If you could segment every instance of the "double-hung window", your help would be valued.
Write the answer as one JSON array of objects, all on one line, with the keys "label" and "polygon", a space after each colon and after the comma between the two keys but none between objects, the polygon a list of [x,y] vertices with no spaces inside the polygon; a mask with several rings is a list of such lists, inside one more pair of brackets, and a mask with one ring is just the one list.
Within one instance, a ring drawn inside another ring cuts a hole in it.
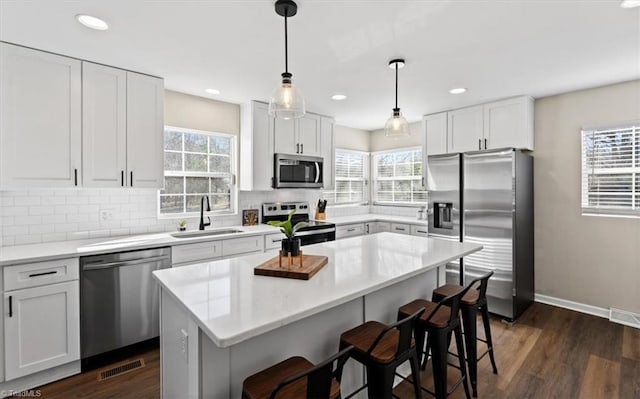
[{"label": "double-hung window", "polygon": [[394,205],[400,204],[413,205],[423,205],[427,200],[427,191],[422,185],[422,149],[419,147],[379,152],[373,154],[373,169],[374,203]]},{"label": "double-hung window", "polygon": [[582,131],[582,214],[594,213],[598,214],[640,216],[640,122],[612,128],[606,128],[586,129]]},{"label": "double-hung window", "polygon": [[325,196],[330,204],[364,204],[368,202],[369,154],[364,152],[336,149],[335,154],[335,190],[325,192]]},{"label": "double-hung window", "polygon": [[211,213],[231,213],[235,212],[236,194],[235,177],[236,137],[232,135],[166,126],[164,133],[164,189],[159,191],[159,210],[161,215],[174,216],[187,216],[194,215],[200,210],[201,198],[206,195],[210,197]]}]

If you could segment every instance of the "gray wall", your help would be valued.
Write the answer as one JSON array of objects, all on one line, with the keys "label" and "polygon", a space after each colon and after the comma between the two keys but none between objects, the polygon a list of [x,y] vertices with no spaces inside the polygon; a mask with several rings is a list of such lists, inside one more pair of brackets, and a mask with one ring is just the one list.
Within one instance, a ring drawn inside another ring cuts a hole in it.
[{"label": "gray wall", "polygon": [[614,307],[640,313],[640,219],[585,216],[581,216],[581,127],[613,125],[633,120],[640,120],[640,80],[537,99],[535,107],[535,258],[536,292],[542,294],[605,308]]},{"label": "gray wall", "polygon": [[370,132],[364,130],[352,128],[344,126],[336,125],[334,130],[335,140],[335,148],[344,149],[367,152],[370,150]]}]

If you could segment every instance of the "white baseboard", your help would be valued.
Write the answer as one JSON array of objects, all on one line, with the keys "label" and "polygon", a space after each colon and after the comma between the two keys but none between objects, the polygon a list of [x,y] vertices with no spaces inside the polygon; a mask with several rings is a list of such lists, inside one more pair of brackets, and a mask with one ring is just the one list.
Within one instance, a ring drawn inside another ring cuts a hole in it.
[{"label": "white baseboard", "polygon": [[600,317],[604,318],[609,319],[610,312],[609,309],[603,308],[581,303],[549,296],[544,295],[536,293],[534,297],[535,302],[546,304],[563,308]]}]

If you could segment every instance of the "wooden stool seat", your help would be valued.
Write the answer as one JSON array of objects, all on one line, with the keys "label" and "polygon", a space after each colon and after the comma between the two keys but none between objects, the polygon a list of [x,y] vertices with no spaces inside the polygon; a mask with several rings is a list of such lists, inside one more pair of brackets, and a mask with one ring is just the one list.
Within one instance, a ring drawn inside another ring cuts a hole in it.
[{"label": "wooden stool seat", "polygon": [[[369,349],[376,339],[388,326],[384,324],[376,321],[369,321],[343,333],[340,338],[340,343],[341,347],[352,345],[354,347],[353,351],[355,355],[359,354],[365,356]],[[399,332],[396,330],[391,330],[385,335],[371,353],[370,358],[375,361],[382,364],[389,363],[395,359],[399,341]],[[412,338],[411,347],[415,345]],[[416,311],[421,309],[417,307]]]},{"label": "wooden stool seat", "polygon": [[[462,286],[453,284],[446,284],[437,288],[433,292],[434,298],[443,298],[451,295],[463,288]],[[464,306],[473,306],[478,302],[479,298],[479,291],[475,289],[470,289],[462,298],[460,303]]]},{"label": "wooden stool seat", "polygon": [[[296,374],[312,369],[314,365],[306,359],[298,356],[289,358],[277,364],[248,377],[243,384],[243,398],[250,399],[268,399],[276,386],[282,381]],[[287,399],[304,398],[307,394],[307,378],[301,378],[285,387],[278,392],[275,398],[280,399]],[[331,383],[330,398],[338,398],[340,395],[340,385],[334,378]]]},{"label": "wooden stool seat", "polygon": [[[433,302],[421,299],[417,299],[399,308],[399,317],[403,318],[414,313],[423,307],[425,310],[417,321],[423,323],[427,322],[427,319],[432,312],[437,306],[438,304]],[[451,309],[447,306],[441,306],[427,323],[430,325],[437,328],[443,328],[447,326],[450,318],[450,313]]]}]

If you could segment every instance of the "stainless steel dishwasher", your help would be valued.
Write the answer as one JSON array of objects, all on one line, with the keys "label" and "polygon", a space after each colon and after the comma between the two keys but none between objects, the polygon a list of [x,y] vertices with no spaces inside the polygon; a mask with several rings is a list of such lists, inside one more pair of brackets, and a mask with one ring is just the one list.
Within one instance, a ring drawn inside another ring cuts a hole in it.
[{"label": "stainless steel dishwasher", "polygon": [[81,355],[83,362],[88,358],[154,338],[159,336],[159,288],[152,276],[152,271],[170,267],[171,263],[171,251],[168,247],[83,257],[80,258],[81,272]]}]

